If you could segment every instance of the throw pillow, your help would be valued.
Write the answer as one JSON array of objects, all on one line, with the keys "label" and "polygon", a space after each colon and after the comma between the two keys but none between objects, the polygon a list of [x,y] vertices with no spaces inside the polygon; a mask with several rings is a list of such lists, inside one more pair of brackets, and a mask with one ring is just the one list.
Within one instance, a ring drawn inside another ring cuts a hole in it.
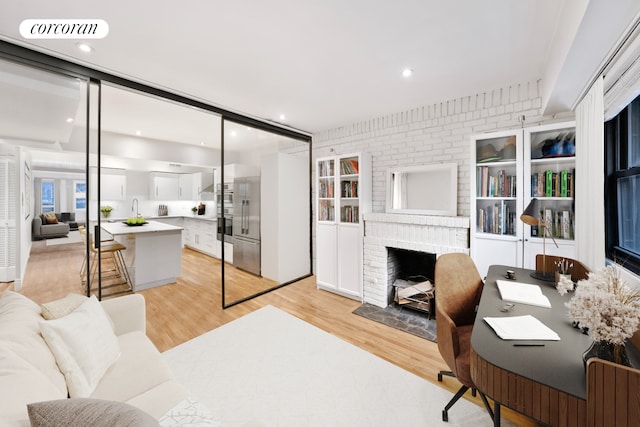
[{"label": "throw pillow", "polygon": [[65,377],[70,397],[89,397],[107,370],[118,358],[120,354],[119,345],[108,318],[101,305],[95,296],[91,296],[70,314],[59,319],[39,321],[41,332],[53,354],[60,369]]},{"label": "throw pillow", "polygon": [[47,212],[45,215],[45,219],[47,224],[57,224],[58,222],[58,220],[54,212]]},{"label": "throw pillow", "polygon": [[145,412],[128,404],[121,402],[83,398],[66,399],[33,403],[27,405],[28,414],[32,427],[49,427],[53,426],[82,427],[88,426],[97,427],[120,426],[143,427],[159,425],[158,421]]},{"label": "throw pillow", "polygon": [[41,314],[44,319],[49,320],[57,319],[65,316],[69,314],[87,300],[86,296],[80,294],[70,293],[64,298],[46,303],[41,305]]}]

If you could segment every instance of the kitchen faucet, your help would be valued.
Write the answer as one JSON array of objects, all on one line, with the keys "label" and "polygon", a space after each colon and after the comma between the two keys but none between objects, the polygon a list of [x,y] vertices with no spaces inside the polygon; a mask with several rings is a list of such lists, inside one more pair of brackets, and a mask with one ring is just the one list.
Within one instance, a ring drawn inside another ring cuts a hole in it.
[{"label": "kitchen faucet", "polygon": [[138,217],[139,215],[139,210],[138,212],[139,207],[139,203],[137,198],[134,198],[132,202],[132,206],[131,210],[133,214],[134,210],[134,203],[136,207],[135,213],[135,216]]}]

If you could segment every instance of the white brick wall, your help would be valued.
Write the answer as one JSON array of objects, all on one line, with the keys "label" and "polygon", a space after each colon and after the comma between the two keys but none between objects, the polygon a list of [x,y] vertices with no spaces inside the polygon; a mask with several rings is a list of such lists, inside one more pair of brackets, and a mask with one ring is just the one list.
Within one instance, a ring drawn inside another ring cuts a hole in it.
[{"label": "white brick wall", "polygon": [[318,133],[313,136],[313,146],[314,168],[316,158],[332,155],[332,149],[338,154],[365,151],[372,154],[373,182],[372,212],[384,212],[387,170],[391,168],[428,164],[458,162],[458,215],[469,216],[470,206],[469,194],[470,190],[470,135],[522,127],[519,117],[524,116],[526,125],[573,119],[572,112],[561,117],[545,117],[541,115],[540,82],[529,82],[429,105],[352,124]]},{"label": "white brick wall", "polygon": [[[573,120],[575,115],[571,112],[554,116],[543,116],[541,109],[541,81],[535,81],[505,87],[367,120],[318,133],[313,136],[312,164],[314,169],[311,176],[315,177],[315,158],[364,151],[372,154],[372,212],[379,213],[385,212],[387,171],[391,168],[454,162],[458,163],[458,216],[470,216],[470,139],[472,135],[522,127],[521,116],[525,118],[524,125],[531,126],[539,124]],[[312,185],[314,205],[313,211],[314,261],[315,265],[315,179]],[[364,266],[365,281],[372,265]],[[386,264],[386,253],[382,257],[380,263]]]}]

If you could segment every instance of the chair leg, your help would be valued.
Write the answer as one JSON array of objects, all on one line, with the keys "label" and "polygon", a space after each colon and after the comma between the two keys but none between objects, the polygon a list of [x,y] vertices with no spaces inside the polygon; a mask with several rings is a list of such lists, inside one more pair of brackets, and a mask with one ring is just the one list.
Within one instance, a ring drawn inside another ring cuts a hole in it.
[{"label": "chair leg", "polygon": [[437,376],[438,381],[441,382],[442,382],[443,378],[443,376],[447,376],[454,377],[455,379],[455,374],[451,371],[440,371]]},{"label": "chair leg", "polygon": [[464,394],[469,388],[469,387],[463,385],[449,402],[446,406],[442,412],[442,419],[444,422],[448,422],[448,411]]}]

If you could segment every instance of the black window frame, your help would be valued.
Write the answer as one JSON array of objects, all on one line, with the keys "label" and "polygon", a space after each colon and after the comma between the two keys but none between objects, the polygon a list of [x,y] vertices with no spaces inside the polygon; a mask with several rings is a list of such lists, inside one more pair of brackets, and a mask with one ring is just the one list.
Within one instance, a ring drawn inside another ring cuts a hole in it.
[{"label": "black window frame", "polygon": [[[636,274],[640,274],[640,254],[628,250],[620,246],[619,236],[617,183],[619,179],[634,176],[640,176],[640,166],[629,167],[628,160],[631,134],[630,129],[631,115],[640,115],[640,95],[628,105],[617,115],[605,123],[605,225],[606,257]],[[635,200],[636,205],[640,205],[640,194]]]}]

